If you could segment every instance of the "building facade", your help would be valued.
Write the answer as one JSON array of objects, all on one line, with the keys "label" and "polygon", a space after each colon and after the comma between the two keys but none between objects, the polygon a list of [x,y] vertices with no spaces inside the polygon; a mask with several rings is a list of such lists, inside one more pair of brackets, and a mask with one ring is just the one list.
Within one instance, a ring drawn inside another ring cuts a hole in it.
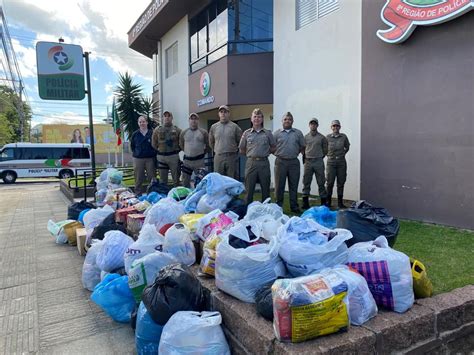
[{"label": "building facade", "polygon": [[474,221],[470,207],[474,201],[474,44],[474,5],[468,0],[236,0],[229,1],[154,0],[129,32],[129,46],[144,55],[154,58],[155,82],[154,96],[162,108],[173,112],[178,125],[186,127],[188,112],[199,112],[202,127],[207,128],[217,120],[217,107],[222,104],[230,104],[233,118],[243,129],[250,126],[249,118],[252,107],[261,106],[266,114],[265,127],[272,130],[280,128],[282,114],[290,110],[295,118],[295,127],[307,133],[309,118],[319,118],[321,133],[329,134],[331,120],[339,119],[352,145],[347,156],[348,170],[345,197],[353,200],[365,199],[376,205],[385,207],[396,216],[474,229]]}]

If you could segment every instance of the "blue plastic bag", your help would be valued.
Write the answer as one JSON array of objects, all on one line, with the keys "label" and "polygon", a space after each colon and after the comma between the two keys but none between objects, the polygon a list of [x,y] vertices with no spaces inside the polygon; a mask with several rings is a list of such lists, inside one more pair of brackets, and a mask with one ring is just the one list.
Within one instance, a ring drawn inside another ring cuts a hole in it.
[{"label": "blue plastic bag", "polygon": [[121,276],[117,274],[108,274],[94,289],[94,291],[91,296],[92,301],[102,308],[103,310],[117,322],[128,323],[131,319],[131,314],[135,307],[136,303],[132,293],[128,285],[128,276]]},{"label": "blue plastic bag", "polygon": [[88,208],[84,210],[79,213],[78,220],[80,222],[83,224],[84,224],[83,221],[84,215],[91,209],[89,208]]},{"label": "blue plastic bag", "polygon": [[137,320],[135,333],[136,349],[138,355],[154,354],[158,354],[159,344],[163,328],[164,327],[154,322],[145,307],[142,301],[140,303],[137,314]]},{"label": "blue plastic bag", "polygon": [[332,229],[336,228],[336,223],[337,211],[331,211],[328,207],[324,206],[317,207],[313,207],[305,211],[301,216],[301,218],[308,219],[312,219],[321,225],[328,228]]}]

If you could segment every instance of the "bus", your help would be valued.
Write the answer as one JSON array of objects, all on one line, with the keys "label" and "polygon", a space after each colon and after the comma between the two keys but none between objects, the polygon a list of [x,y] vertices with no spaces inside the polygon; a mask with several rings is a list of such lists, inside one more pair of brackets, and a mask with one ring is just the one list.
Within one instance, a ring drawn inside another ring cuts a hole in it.
[{"label": "bus", "polygon": [[56,177],[63,179],[72,177],[78,174],[78,169],[84,170],[91,169],[91,161],[90,148],[89,144],[71,143],[63,144],[29,143],[11,143],[3,146],[0,150],[0,178],[7,184],[11,184],[15,182],[17,178]]}]

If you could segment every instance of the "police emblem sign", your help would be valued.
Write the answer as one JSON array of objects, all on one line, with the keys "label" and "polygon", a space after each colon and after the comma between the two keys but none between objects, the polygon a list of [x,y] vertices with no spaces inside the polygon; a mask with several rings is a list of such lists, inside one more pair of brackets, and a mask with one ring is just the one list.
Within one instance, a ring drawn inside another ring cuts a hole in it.
[{"label": "police emblem sign", "polygon": [[83,53],[81,46],[61,43],[45,42],[37,42],[36,49],[38,80],[39,96],[45,100],[82,100],[85,96]]}]

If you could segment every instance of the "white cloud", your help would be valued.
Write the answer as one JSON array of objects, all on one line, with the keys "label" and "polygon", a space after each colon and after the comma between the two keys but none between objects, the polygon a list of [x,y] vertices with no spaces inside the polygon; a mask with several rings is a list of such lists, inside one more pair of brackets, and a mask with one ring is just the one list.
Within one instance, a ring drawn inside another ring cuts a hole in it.
[{"label": "white cloud", "polygon": [[91,78],[95,81],[98,81],[100,79],[96,76],[94,76]]},{"label": "white cloud", "polygon": [[114,88],[114,84],[111,82],[107,82],[105,85],[104,89],[106,93],[110,93],[112,92]]},{"label": "white cloud", "polygon": [[26,47],[22,46],[18,40],[14,39],[13,38],[12,42],[15,53],[16,53],[21,73],[23,78],[36,77],[37,73],[36,68],[36,52],[34,48]]}]

